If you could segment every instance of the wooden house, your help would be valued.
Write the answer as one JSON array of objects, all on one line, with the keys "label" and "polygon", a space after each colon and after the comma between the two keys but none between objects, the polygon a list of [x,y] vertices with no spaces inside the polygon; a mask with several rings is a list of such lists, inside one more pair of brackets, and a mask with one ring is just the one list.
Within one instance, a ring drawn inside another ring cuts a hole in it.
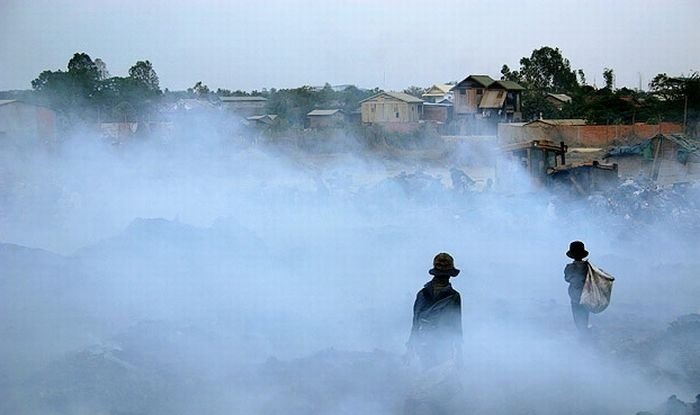
[{"label": "wooden house", "polygon": [[221,104],[224,109],[242,116],[260,115],[265,114],[265,110],[267,103],[267,98],[260,96],[229,96],[227,97],[220,97]]},{"label": "wooden house", "polygon": [[315,109],[308,113],[306,117],[306,127],[315,129],[322,128],[330,128],[342,126],[345,121],[345,117],[343,111],[339,109]]},{"label": "wooden house", "polygon": [[446,101],[451,102],[453,101],[453,93],[451,90],[454,85],[442,84],[435,84],[427,90],[422,96],[423,100],[427,102],[437,103]]},{"label": "wooden house", "polygon": [[361,101],[361,106],[362,122],[371,124],[376,123],[380,124],[399,123],[418,123],[421,118],[423,110],[423,100],[408,94],[400,92],[381,92],[371,97]]}]

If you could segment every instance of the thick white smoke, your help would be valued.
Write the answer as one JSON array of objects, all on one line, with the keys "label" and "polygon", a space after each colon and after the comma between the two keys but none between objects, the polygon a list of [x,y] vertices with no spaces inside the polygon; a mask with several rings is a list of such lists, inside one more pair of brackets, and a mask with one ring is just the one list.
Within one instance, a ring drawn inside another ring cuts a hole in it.
[{"label": "thick white smoke", "polygon": [[[265,146],[236,142],[211,132],[169,142],[154,140],[120,146],[105,145],[88,136],[75,137],[51,152],[2,152],[0,308],[0,383],[8,413],[288,413],[393,413],[401,410],[412,380],[400,357],[409,333],[413,298],[427,280],[433,254],[450,251],[462,273],[452,283],[462,294],[465,362],[459,405],[477,413],[628,413],[653,406],[672,393],[692,394],[691,383],[665,376],[656,377],[624,351],[661,329],[678,315],[696,312],[700,285],[694,274],[698,262],[687,234],[667,232],[664,225],[626,229],[624,218],[605,217],[578,204],[563,204],[543,193],[458,192],[451,186],[450,167],[457,167],[473,174],[482,188],[491,172],[477,161],[495,157],[482,142],[476,152],[453,146],[445,159],[416,161],[408,154],[388,160],[378,153],[279,152]],[[597,336],[594,343],[580,343],[573,330],[563,273],[569,241],[585,240],[593,261],[617,276],[611,309],[591,319]]]}]

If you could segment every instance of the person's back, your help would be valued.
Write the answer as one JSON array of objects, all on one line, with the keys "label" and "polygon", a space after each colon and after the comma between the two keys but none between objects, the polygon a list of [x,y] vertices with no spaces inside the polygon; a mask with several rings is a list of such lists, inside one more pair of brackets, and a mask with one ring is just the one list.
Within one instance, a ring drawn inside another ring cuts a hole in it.
[{"label": "person's back", "polygon": [[580,333],[585,334],[589,331],[588,323],[589,319],[589,311],[579,303],[588,271],[588,263],[584,260],[589,254],[582,241],[572,241],[568,250],[566,255],[575,261],[566,265],[564,272],[565,281],[569,283],[568,293],[571,301],[572,316],[576,327]]},{"label": "person's back", "polygon": [[454,267],[454,262],[450,254],[442,253],[436,256],[433,262],[435,266],[428,272],[435,277],[423,287],[417,294],[413,309],[413,321],[411,333],[408,344],[411,349],[416,352],[424,369],[430,368],[450,360],[459,359],[462,339],[461,306],[461,298],[459,293],[453,289],[448,278],[458,275],[460,271]]}]

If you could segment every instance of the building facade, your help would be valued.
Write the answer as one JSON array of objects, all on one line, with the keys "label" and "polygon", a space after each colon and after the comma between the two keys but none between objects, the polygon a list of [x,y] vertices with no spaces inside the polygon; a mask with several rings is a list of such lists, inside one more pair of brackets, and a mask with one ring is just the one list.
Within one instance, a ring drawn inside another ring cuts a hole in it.
[{"label": "building facade", "polygon": [[0,140],[5,139],[17,139],[32,138],[46,141],[50,141],[55,138],[57,121],[55,112],[47,107],[27,103],[17,100],[0,100]]},{"label": "building facade", "polygon": [[423,111],[423,100],[422,100],[411,95],[399,92],[383,92],[361,101],[361,106],[362,122],[367,124],[414,123],[418,123],[421,119]]}]

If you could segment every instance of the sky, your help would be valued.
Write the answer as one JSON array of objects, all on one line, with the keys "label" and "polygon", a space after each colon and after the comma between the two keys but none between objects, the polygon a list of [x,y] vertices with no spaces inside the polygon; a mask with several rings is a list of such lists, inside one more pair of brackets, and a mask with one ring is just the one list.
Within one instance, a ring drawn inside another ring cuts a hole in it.
[{"label": "sky", "polygon": [[700,18],[700,3],[696,0],[593,0],[589,1],[541,0],[495,5],[492,1],[356,0],[334,1],[301,0],[231,1],[132,1],[0,0],[0,90],[31,88],[31,82],[41,71],[64,69],[74,52],[85,52],[106,62],[110,74],[123,77],[137,60],[150,60],[159,76],[162,89],[183,90],[201,81],[212,89],[219,88],[249,90],[331,84],[354,84],[360,87],[398,90],[414,85],[424,87],[443,82],[458,81],[471,74],[486,74],[498,78],[503,63],[518,69],[520,58],[543,46],[559,47],[574,69],[584,69],[589,84],[603,85],[603,68],[613,68],[617,87],[646,87],[655,74],[681,75],[700,68],[700,44],[696,25]]}]

